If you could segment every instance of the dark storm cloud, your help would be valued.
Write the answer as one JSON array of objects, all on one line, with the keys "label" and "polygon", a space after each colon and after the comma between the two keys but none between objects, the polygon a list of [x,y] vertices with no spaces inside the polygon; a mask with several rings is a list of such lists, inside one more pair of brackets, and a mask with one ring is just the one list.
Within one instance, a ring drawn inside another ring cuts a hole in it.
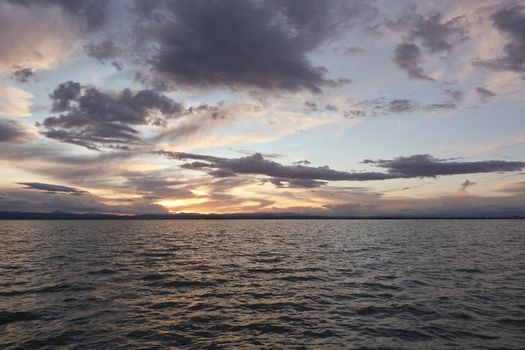
[{"label": "dark storm cloud", "polygon": [[496,94],[492,91],[484,87],[477,87],[475,91],[480,96],[481,100],[486,102],[487,101],[491,100],[495,95]]},{"label": "dark storm cloud", "polygon": [[108,17],[108,8],[110,4],[110,1],[104,0],[0,0],[1,1],[8,2],[15,5],[24,6],[58,6],[68,15],[72,16],[81,20],[89,31],[96,30],[102,27],[107,23]]},{"label": "dark storm cloud", "polygon": [[15,121],[9,120],[0,119],[0,143],[11,142],[21,142],[26,140],[32,136],[24,127],[24,126]]},{"label": "dark storm cloud", "polygon": [[31,68],[25,68],[18,66],[14,66],[13,69],[14,69],[11,74],[10,77],[15,80],[21,83],[25,83],[29,82],[30,79],[36,79],[36,75],[32,70]]},{"label": "dark storm cloud", "polygon": [[402,43],[397,45],[394,52],[393,62],[400,68],[406,72],[411,78],[416,79],[430,81],[434,81],[434,79],[426,75],[421,65],[423,61],[423,57],[420,48],[416,44],[412,43]]},{"label": "dark storm cloud", "polygon": [[140,2],[137,8],[142,19],[137,32],[143,35],[143,42],[151,46],[153,54],[148,59],[154,72],[180,85],[199,87],[252,87],[266,89],[279,89],[291,91],[305,89],[319,93],[323,86],[345,82],[326,79],[326,68],[314,66],[307,58],[307,54],[335,35],[343,23],[348,24],[364,13],[373,12],[372,7],[364,2],[297,0],[288,1],[276,0],[259,1],[231,0],[196,1],[183,0],[157,3]]},{"label": "dark storm cloud", "polygon": [[154,112],[158,112],[167,118],[179,115],[183,110],[182,105],[153,90],[143,90],[135,92],[127,89],[114,93],[103,92],[93,87],[83,87],[78,83],[70,81],[58,86],[50,96],[53,102],[52,111],[66,113],[45,118],[43,122],[38,124],[43,135],[56,140],[79,145],[92,149],[97,149],[102,146],[121,148],[134,144],[144,144],[141,133],[132,126],[152,124],[157,125],[162,124],[162,120],[154,116]]},{"label": "dark storm cloud", "polygon": [[461,162],[449,160],[437,159],[429,155],[416,155],[408,157],[399,157],[392,160],[366,160],[362,163],[375,165],[386,170],[386,172],[350,172],[334,170],[326,166],[320,167],[315,167],[303,165],[285,165],[265,159],[261,154],[232,159],[203,155],[175,152],[158,152],[169,158],[179,160],[195,160],[195,162],[185,163],[183,167],[195,170],[228,172],[232,174],[245,174],[269,176],[277,184],[284,181],[301,180],[348,181],[364,181],[403,178],[434,177],[444,175],[497,172],[517,171],[525,168],[525,162],[490,161],[468,162]]},{"label": "dark storm cloud", "polygon": [[483,62],[478,62],[478,64],[497,69],[514,71],[521,73],[525,73],[525,6],[522,5],[506,6],[492,14],[491,19],[495,27],[501,32],[506,35],[509,41],[504,48],[504,56],[494,60]]},{"label": "dark storm cloud", "polygon": [[20,185],[24,186],[24,188],[29,189],[41,191],[48,193],[65,193],[75,195],[82,195],[88,192],[72,187],[52,184],[33,182],[21,182]]}]

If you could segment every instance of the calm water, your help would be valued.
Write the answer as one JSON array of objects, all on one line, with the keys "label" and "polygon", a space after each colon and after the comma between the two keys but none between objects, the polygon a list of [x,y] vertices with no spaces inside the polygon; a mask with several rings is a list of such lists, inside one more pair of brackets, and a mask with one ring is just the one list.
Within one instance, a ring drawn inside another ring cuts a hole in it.
[{"label": "calm water", "polygon": [[0,348],[5,349],[119,349],[152,349],[156,348],[213,349],[303,348],[308,349],[525,349],[525,221],[497,220],[310,221],[306,220],[248,221],[0,221]]}]

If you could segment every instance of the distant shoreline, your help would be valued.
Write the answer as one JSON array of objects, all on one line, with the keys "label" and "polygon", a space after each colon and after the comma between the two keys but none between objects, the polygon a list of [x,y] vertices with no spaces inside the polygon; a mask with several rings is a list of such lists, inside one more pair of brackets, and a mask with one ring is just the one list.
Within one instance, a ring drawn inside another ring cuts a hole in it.
[{"label": "distant shoreline", "polygon": [[487,219],[491,220],[498,219],[525,219],[525,216],[336,216],[308,215],[292,213],[260,213],[238,214],[201,214],[191,213],[169,214],[120,215],[96,213],[84,214],[55,212],[51,213],[13,212],[0,212],[0,220],[291,220],[295,219],[298,220],[453,220],[475,220]]}]

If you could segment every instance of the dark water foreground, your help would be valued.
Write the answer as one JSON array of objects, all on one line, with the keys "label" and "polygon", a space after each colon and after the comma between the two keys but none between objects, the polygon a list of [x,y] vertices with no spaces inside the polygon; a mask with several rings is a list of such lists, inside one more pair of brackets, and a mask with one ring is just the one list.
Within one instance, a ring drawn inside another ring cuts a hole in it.
[{"label": "dark water foreground", "polygon": [[306,348],[313,349],[525,349],[525,220],[469,220],[319,221],[297,220],[263,221],[0,221],[0,349],[161,349],[165,348],[206,349]]}]

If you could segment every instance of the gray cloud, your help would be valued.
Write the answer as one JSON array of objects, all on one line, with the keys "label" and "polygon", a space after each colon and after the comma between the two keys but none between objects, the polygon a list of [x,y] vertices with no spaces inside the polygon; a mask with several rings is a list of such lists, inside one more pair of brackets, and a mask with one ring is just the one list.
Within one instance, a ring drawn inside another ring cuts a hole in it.
[{"label": "gray cloud", "polygon": [[267,181],[279,188],[315,188],[320,187],[327,184],[327,182],[310,179],[290,179],[276,178],[272,178]]},{"label": "gray cloud", "polygon": [[482,101],[486,102],[491,100],[495,95],[496,94],[492,91],[484,87],[477,87],[475,91],[480,97]]},{"label": "gray cloud", "polygon": [[396,65],[407,73],[410,78],[429,81],[434,81],[434,79],[430,77],[426,74],[421,66],[423,59],[422,54],[420,48],[416,44],[412,43],[401,43],[396,46],[394,53],[393,61]]},{"label": "gray cloud", "polygon": [[90,43],[84,46],[85,51],[87,56],[95,59],[104,64],[110,62],[116,69],[121,70],[123,69],[123,64],[120,62],[119,57],[121,54],[121,49],[117,47],[113,41],[108,39],[101,42],[95,43]]},{"label": "gray cloud", "polygon": [[151,204],[147,201],[143,200],[127,200],[123,204],[113,205],[104,204],[101,199],[88,193],[80,195],[74,195],[64,192],[46,192],[22,189],[18,190],[6,190],[3,191],[4,195],[0,200],[0,211],[40,212],[48,212],[59,211],[77,213],[101,213],[124,214],[167,214],[167,209],[159,205]]},{"label": "gray cloud", "polygon": [[461,184],[460,190],[465,192],[469,186],[470,187],[476,185],[476,182],[471,181],[467,179]]},{"label": "gray cloud", "polygon": [[64,13],[77,19],[80,19],[85,26],[87,30],[91,31],[99,29],[108,23],[108,9],[110,2],[105,0],[2,0],[16,5],[29,7],[30,6],[39,6],[43,7],[50,6],[59,6],[64,12]]},{"label": "gray cloud", "polygon": [[388,104],[387,110],[390,112],[395,113],[401,113],[414,110],[418,107],[418,103],[416,101],[407,99],[393,99],[395,100],[391,100]]},{"label": "gray cloud", "polygon": [[506,35],[509,41],[504,48],[504,56],[494,60],[481,62],[476,62],[476,64],[482,65],[490,68],[513,71],[521,73],[525,73],[525,6],[521,5],[505,6],[491,15],[491,19],[495,27],[501,32]]},{"label": "gray cloud", "polygon": [[65,193],[75,195],[82,195],[88,192],[72,187],[45,183],[33,182],[22,182],[17,184],[19,184],[23,186],[27,189],[42,191],[48,193]]},{"label": "gray cloud", "polygon": [[350,58],[363,53],[366,51],[364,48],[353,46],[351,46],[344,51],[344,55],[347,57],[351,57]]},{"label": "gray cloud", "polygon": [[24,127],[24,126],[15,121],[9,120],[0,119],[0,143],[9,142],[22,142],[28,140],[32,135]]},{"label": "gray cloud", "polygon": [[387,170],[390,175],[400,178],[433,177],[444,175],[450,175],[479,173],[518,171],[525,168],[525,162],[513,161],[503,161],[495,160],[471,162],[460,162],[451,160],[437,159],[427,154],[425,155],[417,155],[406,157],[399,157],[392,160],[365,160],[364,163],[369,164],[374,164]]},{"label": "gray cloud", "polygon": [[447,95],[454,101],[458,102],[462,101],[464,96],[464,92],[460,90],[452,89],[445,89],[443,92]]},{"label": "gray cloud", "polygon": [[[327,213],[334,215],[357,216],[367,217],[371,215],[376,216],[398,216],[447,217],[480,217],[503,216],[521,216],[525,215],[524,204],[525,206],[525,197],[521,195],[506,197],[501,196],[495,197],[461,196],[454,195],[423,199],[418,198],[402,197],[391,198],[379,197],[364,193],[359,195],[353,194],[346,194],[346,197],[351,199],[345,204],[329,204],[325,206]],[[315,212],[311,208],[308,212]]]},{"label": "gray cloud", "polygon": [[36,75],[31,68],[24,68],[17,65],[16,65],[12,68],[14,69],[11,74],[10,77],[15,80],[21,83],[25,83],[29,82],[30,79],[36,79]]},{"label": "gray cloud", "polygon": [[419,14],[411,13],[401,17],[397,21],[386,24],[393,30],[402,30],[407,32],[403,43],[397,45],[394,52],[393,62],[413,79],[432,81],[436,80],[427,75],[421,65],[424,61],[422,52],[420,47],[423,47],[428,53],[433,54],[443,52],[450,54],[456,45],[468,39],[468,35],[465,24],[465,19],[462,15],[444,22],[441,13],[433,13],[426,16]]},{"label": "gray cloud", "polygon": [[106,93],[92,87],[83,87],[78,83],[70,81],[58,86],[50,96],[53,101],[52,111],[67,113],[48,117],[38,125],[42,129],[41,133],[47,137],[68,143],[80,145],[90,149],[98,150],[102,146],[126,149],[130,144],[144,144],[141,133],[132,126],[145,124],[162,125],[162,121],[155,117],[153,112],[159,112],[165,117],[171,117],[179,115],[183,110],[182,105],[153,90],[143,90],[135,92],[127,89],[114,93]]},{"label": "gray cloud", "polygon": [[137,32],[143,35],[142,41],[156,50],[144,50],[153,53],[148,59],[153,71],[177,84],[198,87],[239,87],[286,90],[291,91],[305,89],[319,93],[323,86],[339,83],[326,78],[326,68],[314,66],[307,58],[307,54],[335,35],[342,25],[350,23],[364,13],[373,13],[371,6],[363,2],[332,1],[328,2],[315,0],[299,1],[284,1],[280,0],[252,1],[236,0],[203,2],[182,0],[181,1],[149,3],[141,2],[137,8],[143,20]]},{"label": "gray cloud", "polygon": [[[265,159],[261,154],[232,159],[203,155],[175,152],[162,152],[158,152],[171,159],[182,160],[195,160],[194,162],[186,163],[182,166],[188,169],[205,171],[209,172],[218,171],[234,175],[245,174],[270,176],[274,184],[279,184],[285,181],[298,180],[345,181],[365,181],[404,178],[416,178],[463,174],[496,172],[517,171],[525,168],[525,162],[511,162],[494,160],[473,162],[460,162],[451,160],[437,159],[429,155],[416,155],[408,157],[399,157],[392,160],[364,160],[363,164],[372,164],[386,170],[386,172],[350,172],[333,170],[326,166],[322,167],[315,167],[303,165],[285,165]],[[309,182],[310,185],[320,185],[320,183]]]},{"label": "gray cloud", "polygon": [[419,40],[421,44],[429,53],[444,52],[450,53],[456,44],[460,43],[468,39],[467,31],[465,27],[465,18],[461,16],[456,17],[444,22],[441,13],[434,13],[427,16],[416,14],[410,15],[401,19],[409,28],[408,38],[411,40]]},{"label": "gray cloud", "polygon": [[441,101],[436,103],[424,104],[412,99],[400,98],[388,99],[384,97],[367,100],[356,101],[351,108],[342,111],[344,117],[350,119],[366,117],[374,117],[385,116],[391,114],[398,114],[422,111],[434,112],[454,109],[460,104],[465,94],[459,90],[444,89],[445,98]]},{"label": "gray cloud", "polygon": [[309,101],[307,101],[304,103],[306,107],[310,110],[315,111],[317,111],[318,106],[317,105],[315,102]]},{"label": "gray cloud", "polygon": [[136,172],[134,173],[128,172],[121,175],[128,178],[122,187],[128,191],[131,189],[142,196],[147,199],[157,199],[169,197],[186,198],[194,197],[191,191],[185,188],[185,182],[178,180],[174,180],[168,179],[161,174]]}]

